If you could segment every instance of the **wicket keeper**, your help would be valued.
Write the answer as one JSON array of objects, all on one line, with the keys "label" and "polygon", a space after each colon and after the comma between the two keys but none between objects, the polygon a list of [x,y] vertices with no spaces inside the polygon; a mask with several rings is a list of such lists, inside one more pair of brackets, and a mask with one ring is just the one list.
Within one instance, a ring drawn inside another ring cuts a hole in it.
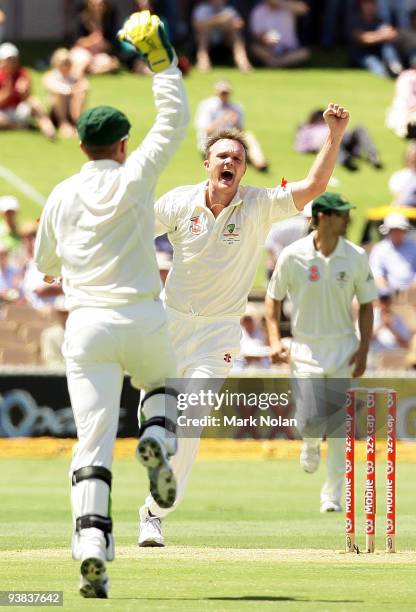
[{"label": "wicket keeper", "polygon": [[74,530],[72,546],[73,558],[81,561],[81,596],[107,598],[108,584],[105,562],[115,559],[110,503],[112,452],[117,429],[122,386],[125,370],[131,375],[133,385],[146,391],[141,403],[141,437],[137,456],[148,469],[152,495],[163,508],[174,503],[176,487],[169,460],[175,452],[176,394],[165,386],[165,380],[176,376],[176,366],[167,330],[166,315],[159,297],[161,286],[153,243],[154,225],[154,190],[159,176],[184,137],[189,119],[187,101],[174,51],[168,41],[158,17],[145,11],[131,15],[120,36],[134,44],[154,72],[153,91],[157,112],[156,121],[141,145],[127,158],[130,122],[121,111],[105,105],[83,112],[77,126],[83,152],[89,160],[78,173],[58,185],[50,195],[41,218],[36,244],[35,259],[39,269],[49,279],[62,276],[67,307],[70,311],[66,327],[64,347],[69,391],[77,429],[78,439],[71,467]]}]

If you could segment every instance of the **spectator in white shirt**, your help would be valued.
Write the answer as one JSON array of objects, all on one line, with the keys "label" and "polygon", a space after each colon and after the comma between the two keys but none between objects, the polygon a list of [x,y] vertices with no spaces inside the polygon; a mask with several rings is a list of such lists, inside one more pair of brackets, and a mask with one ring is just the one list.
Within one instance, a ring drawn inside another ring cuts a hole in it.
[{"label": "spectator in white shirt", "polygon": [[209,0],[199,4],[194,10],[192,16],[193,27],[196,33],[197,45],[197,66],[199,70],[206,72],[211,69],[211,63],[209,51],[212,46],[219,45],[231,45],[234,61],[237,67],[243,72],[247,72],[252,68],[247,56],[242,31],[244,27],[244,22],[239,13],[232,7],[227,4],[227,0]]},{"label": "spectator in white shirt", "polygon": [[311,52],[306,48],[301,47],[296,30],[296,18],[307,14],[309,10],[306,3],[298,0],[265,0],[257,5],[253,10],[250,17],[250,30],[253,40],[251,50],[254,56],[264,65],[270,67],[288,67],[300,64],[308,60]]},{"label": "spectator in white shirt", "polygon": [[388,289],[380,289],[378,293],[378,301],[374,311],[373,335],[370,346],[370,351],[374,352],[401,349],[407,349],[409,346],[409,342],[412,336],[411,332],[400,316],[393,312],[392,307],[392,292]]},{"label": "spectator in white shirt", "polygon": [[63,137],[72,137],[76,135],[76,131],[75,126],[85,106],[86,98],[89,88],[88,80],[84,77],[76,77],[73,73],[71,56],[69,50],[63,48],[59,48],[53,54],[51,60],[51,70],[47,72],[43,80],[44,85],[50,97],[52,109],[51,108],[52,119]]},{"label": "spectator in white shirt", "polygon": [[389,180],[389,188],[393,196],[393,203],[397,205],[409,207],[416,206],[416,141],[412,140],[408,145],[406,150],[405,159],[406,167],[394,173]]},{"label": "spectator in white shirt", "polygon": [[385,218],[383,223],[380,227],[380,232],[387,236],[374,246],[370,254],[370,266],[372,270],[377,287],[382,288],[389,288],[393,291],[402,291],[416,285],[416,242],[409,237],[410,223],[403,215],[396,213],[391,213]]},{"label": "spectator in white shirt", "polygon": [[[242,107],[230,100],[232,89],[229,81],[221,80],[215,84],[215,96],[209,98],[201,102],[197,110],[195,121],[195,126],[197,131],[198,147],[199,151],[204,154],[206,141],[209,136],[218,131],[236,128],[240,130],[244,130],[244,113]],[[250,131],[244,131],[244,135],[248,146],[248,160],[258,171],[267,171],[268,165],[260,145],[254,133]]]}]

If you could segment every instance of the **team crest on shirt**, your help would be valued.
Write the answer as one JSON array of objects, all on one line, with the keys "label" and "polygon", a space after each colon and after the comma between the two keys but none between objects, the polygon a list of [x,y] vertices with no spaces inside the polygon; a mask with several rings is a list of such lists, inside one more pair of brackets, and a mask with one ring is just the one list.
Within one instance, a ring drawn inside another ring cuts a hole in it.
[{"label": "team crest on shirt", "polygon": [[320,274],[318,266],[314,265],[311,265],[309,269],[309,281],[313,282],[317,282],[320,278]]},{"label": "team crest on shirt", "polygon": [[338,286],[338,287],[343,288],[345,287],[349,280],[349,278],[348,274],[344,271],[341,271],[336,274],[336,282]]},{"label": "team crest on shirt", "polygon": [[240,241],[240,228],[234,223],[228,223],[225,227],[222,234],[222,242],[229,244],[233,244]]},{"label": "team crest on shirt", "polygon": [[191,216],[189,230],[191,234],[199,234],[202,232],[203,228],[200,216],[193,216],[192,218]]}]

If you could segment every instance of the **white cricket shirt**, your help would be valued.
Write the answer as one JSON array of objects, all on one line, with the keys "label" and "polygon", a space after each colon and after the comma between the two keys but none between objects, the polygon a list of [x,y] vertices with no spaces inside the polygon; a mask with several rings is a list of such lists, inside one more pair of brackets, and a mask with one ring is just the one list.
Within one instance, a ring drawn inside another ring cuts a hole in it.
[{"label": "white cricket shirt", "polygon": [[329,257],[325,257],[321,252],[314,248],[314,233],[293,243],[282,251],[268,288],[268,293],[273,299],[282,300],[288,294],[292,303],[292,332],[295,339],[310,340],[332,339],[355,334],[355,330],[352,309],[352,302],[355,295],[361,304],[373,301],[377,296],[373,278],[365,251],[344,238],[340,237],[336,247]]},{"label": "white cricket shirt", "polygon": [[68,310],[80,307],[116,307],[159,296],[161,286],[153,242],[154,230],[154,191],[158,177],[184,138],[189,118],[187,102],[180,71],[172,66],[153,77],[153,92],[157,109],[157,117],[154,125],[142,143],[122,165],[112,160],[90,161],[83,166],[80,172],[61,183],[53,190],[42,213],[35,249],[35,260],[39,270],[44,274],[63,277],[63,284]]},{"label": "white cricket shirt", "polygon": [[241,316],[245,310],[248,295],[253,283],[267,233],[274,222],[293,216],[298,213],[293,201],[290,185],[269,189],[241,186],[231,203],[215,218],[206,204],[206,190],[208,181],[199,184],[180,187],[169,192],[157,201],[155,207],[157,235],[167,232],[174,249],[173,264],[165,283],[165,299],[167,306],[183,313],[211,317]]},{"label": "white cricket shirt", "polygon": [[293,243],[282,251],[268,288],[268,295],[280,301],[288,294],[292,303],[291,325],[294,340],[291,347],[292,370],[298,375],[330,375],[345,367],[358,344],[353,317],[352,304],[355,295],[361,305],[372,301],[378,296],[365,250],[340,237],[333,253],[328,258],[314,248],[314,233]]}]

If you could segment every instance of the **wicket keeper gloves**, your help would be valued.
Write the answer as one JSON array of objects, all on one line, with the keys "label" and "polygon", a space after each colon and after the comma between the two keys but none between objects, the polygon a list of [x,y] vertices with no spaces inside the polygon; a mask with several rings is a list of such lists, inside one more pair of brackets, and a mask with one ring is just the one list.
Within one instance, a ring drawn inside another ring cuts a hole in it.
[{"label": "wicket keeper gloves", "polygon": [[124,25],[118,36],[120,40],[124,40],[133,44],[140,54],[144,56],[151,70],[156,73],[161,71],[169,67],[175,55],[174,50],[169,41],[163,24],[157,15],[152,15],[147,10],[132,14]]}]

